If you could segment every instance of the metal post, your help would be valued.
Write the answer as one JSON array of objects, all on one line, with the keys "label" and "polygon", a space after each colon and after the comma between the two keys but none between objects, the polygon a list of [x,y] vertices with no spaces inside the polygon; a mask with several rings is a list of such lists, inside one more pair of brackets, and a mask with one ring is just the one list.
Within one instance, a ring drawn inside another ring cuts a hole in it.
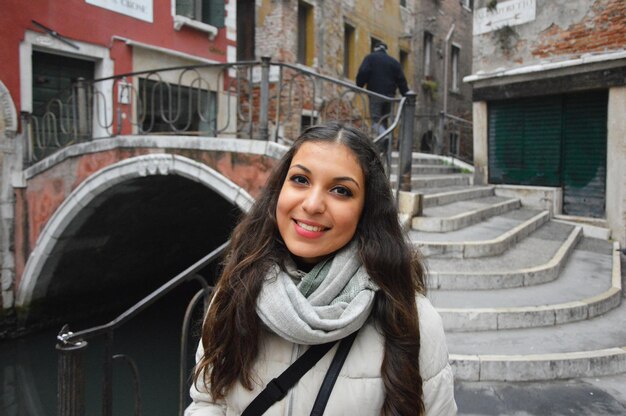
[{"label": "metal post", "polygon": [[406,101],[403,109],[399,148],[399,159],[398,180],[397,191],[411,192],[411,186],[412,155],[413,145],[414,122],[416,103],[416,92],[410,91],[405,95]]},{"label": "metal post", "polygon": [[261,57],[261,85],[260,108],[260,124],[259,131],[261,140],[269,140],[268,119],[269,95],[269,83],[270,57]]},{"label": "metal post", "polygon": [[72,334],[65,325],[57,337],[58,341],[56,347],[58,354],[57,395],[57,416],[83,416],[85,413],[85,384],[84,351],[87,346],[87,342],[81,340],[68,342],[67,339]]},{"label": "metal post", "polygon": [[113,378],[113,330],[108,330],[105,335],[104,350],[104,371],[102,411],[103,416],[112,416],[113,414],[112,408],[113,394],[112,388]]},{"label": "metal post", "polygon": [[76,85],[76,109],[78,133],[78,138],[81,140],[88,138],[89,132],[89,111],[87,99],[87,84],[84,78],[78,77]]}]

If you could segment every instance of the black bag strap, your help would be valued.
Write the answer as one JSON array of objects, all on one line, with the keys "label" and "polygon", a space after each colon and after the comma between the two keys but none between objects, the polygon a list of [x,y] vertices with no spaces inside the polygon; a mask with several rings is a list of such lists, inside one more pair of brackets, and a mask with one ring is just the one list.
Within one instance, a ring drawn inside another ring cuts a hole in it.
[{"label": "black bag strap", "polygon": [[323,357],[336,343],[336,341],[328,343],[312,346],[301,356],[277,377],[271,380],[267,385],[264,390],[259,393],[243,412],[241,416],[260,416],[276,402],[282,400],[286,395],[289,389]]},{"label": "black bag strap", "polygon": [[313,416],[322,416],[337,378],[350,350],[358,331],[357,331],[342,340],[333,359],[324,379],[317,396],[310,415]]},{"label": "black bag strap", "polygon": [[[312,346],[301,356],[277,377],[271,380],[266,386],[244,410],[241,416],[259,416],[264,414],[274,403],[283,399],[287,393],[297,382],[306,373],[337,343],[334,341],[329,343]],[[345,342],[350,338],[349,347],[356,336],[356,332],[341,341],[338,351]],[[336,354],[324,380],[322,387],[326,384],[326,380],[338,354]],[[329,396],[336,379],[336,375],[329,389],[327,395]],[[328,398],[327,396],[322,406],[322,413],[326,404]],[[341,364],[345,361],[345,357],[341,360]],[[318,399],[316,399],[316,405],[320,395],[318,393]]]}]

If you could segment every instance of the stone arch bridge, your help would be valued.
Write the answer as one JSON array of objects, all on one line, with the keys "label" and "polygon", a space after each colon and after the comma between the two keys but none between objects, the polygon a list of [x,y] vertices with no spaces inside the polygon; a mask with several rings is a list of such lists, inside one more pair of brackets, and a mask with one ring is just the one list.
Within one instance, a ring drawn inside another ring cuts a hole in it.
[{"label": "stone arch bridge", "polygon": [[[74,313],[85,308],[112,307],[135,293],[147,293],[226,240],[240,212],[245,211],[264,184],[275,161],[286,148],[273,142],[239,139],[169,136],[120,136],[70,146],[30,167],[13,178],[15,195],[14,270],[6,269],[2,272],[14,273],[13,284],[3,292],[3,309],[15,307],[21,317],[37,316],[39,311],[54,309],[59,315]],[[90,301],[87,293],[98,293],[101,298],[96,302]]]}]

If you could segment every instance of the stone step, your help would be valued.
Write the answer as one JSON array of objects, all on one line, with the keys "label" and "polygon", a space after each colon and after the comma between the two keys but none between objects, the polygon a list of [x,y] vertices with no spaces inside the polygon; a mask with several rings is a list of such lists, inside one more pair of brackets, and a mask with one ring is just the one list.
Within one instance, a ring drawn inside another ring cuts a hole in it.
[{"label": "stone step", "polygon": [[[433,165],[446,165],[447,163],[443,160],[437,156],[428,154],[413,152],[412,157],[412,164]],[[399,156],[398,152],[392,152],[392,156],[391,160],[393,165],[394,163],[397,167],[398,161]]]},{"label": "stone step", "polygon": [[455,202],[449,204],[433,207],[423,209],[423,215],[412,219],[412,229],[418,231],[441,232],[446,232],[461,229],[477,223],[491,217],[519,208],[521,204],[519,199],[493,196]]},{"label": "stone step", "polygon": [[[443,175],[428,175],[420,176],[416,175],[411,177],[411,189],[435,188],[439,188],[455,186],[470,186],[472,181],[472,175],[466,174],[445,174]],[[390,178],[391,185],[395,188],[397,175],[391,173]]]},{"label": "stone step", "polygon": [[[459,173],[461,170],[455,166],[439,164],[419,163],[413,163],[411,167],[411,171],[412,175],[431,175]],[[398,168],[398,164],[392,164],[392,172],[397,174]]]},{"label": "stone step", "polygon": [[[447,331],[446,336],[452,366],[457,380],[521,381],[562,379],[586,376],[598,376],[615,374],[626,372],[626,332],[623,328],[626,321],[626,305],[622,303],[605,313],[588,319],[552,326],[517,329],[462,332]],[[611,281],[616,290],[621,293],[621,271],[619,254],[616,250],[620,245],[613,243]],[[621,301],[621,296],[617,296],[616,302]]]},{"label": "stone step", "polygon": [[417,189],[415,191],[424,195],[423,200],[423,205],[425,208],[435,206],[447,204],[458,201],[485,197],[495,195],[494,191],[495,187],[491,186],[477,186],[473,187],[464,186],[460,187],[432,188]]},{"label": "stone step", "polygon": [[419,248],[422,254],[427,257],[443,256],[444,257],[469,258],[499,255],[512,246],[536,230],[549,220],[550,215],[548,211],[541,211],[526,209],[517,209],[465,228],[447,233],[438,233],[410,230],[409,235],[415,247]]},{"label": "stone step", "polygon": [[621,297],[621,276],[612,276],[613,264],[612,245],[606,241],[584,238],[573,252],[559,276],[557,280],[541,285],[506,289],[465,291],[457,290],[434,290],[429,292],[429,297],[441,315],[446,331],[469,331],[494,330],[546,326],[552,326],[570,322],[588,319],[602,314],[619,305]]},{"label": "stone step", "polygon": [[[429,271],[427,280],[429,288],[455,290],[476,290],[512,288],[536,285],[552,281],[557,278],[562,268],[582,236],[582,228],[550,221],[498,256],[475,258],[447,258],[439,256],[433,256],[425,259]],[[515,213],[523,210],[510,212]]]}]

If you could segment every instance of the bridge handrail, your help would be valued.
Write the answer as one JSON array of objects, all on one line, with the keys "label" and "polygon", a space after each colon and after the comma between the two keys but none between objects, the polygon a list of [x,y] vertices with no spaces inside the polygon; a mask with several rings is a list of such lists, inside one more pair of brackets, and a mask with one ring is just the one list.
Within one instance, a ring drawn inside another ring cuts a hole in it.
[{"label": "bridge handrail", "polygon": [[[96,326],[76,332],[69,331],[69,325],[64,325],[57,337],[57,350],[59,355],[58,372],[58,395],[57,414],[61,416],[83,414],[85,405],[84,387],[85,381],[84,367],[82,356],[87,345],[86,339],[90,339],[100,335],[105,335],[104,379],[103,386],[103,415],[108,416],[112,415],[112,384],[113,360],[123,358],[130,364],[133,370],[135,385],[139,381],[134,360],[126,355],[113,355],[112,348],[114,331],[158,300],[168,294],[182,283],[196,278],[201,284],[203,288],[190,302],[190,306],[195,306],[199,297],[204,292],[206,308],[206,299],[210,296],[212,289],[197,272],[211,263],[223,254],[230,243],[228,240],[129,308],[108,323]],[[183,341],[181,351],[181,392],[185,381],[183,367],[186,362],[186,344]],[[183,336],[188,333],[188,329],[190,318],[190,311],[188,306],[183,323]],[[136,392],[135,403],[136,414],[140,413],[140,400],[136,388]]]},{"label": "bridge handrail", "polygon": [[106,324],[96,326],[76,332],[70,333],[66,332],[64,337],[59,333],[59,341],[65,343],[71,343],[86,339],[92,338],[118,328],[126,322],[167,294],[172,290],[185,281],[193,279],[198,271],[205,267],[223,254],[230,241],[230,239],[165,283],[131,307]]},{"label": "bridge handrail", "polygon": [[[357,86],[349,81],[322,74],[300,65],[273,61],[265,56],[260,60],[223,63],[201,63],[129,72],[88,80],[80,78],[67,90],[34,113],[23,113],[23,130],[26,141],[25,163],[32,163],[63,148],[79,142],[120,135],[155,134],[193,135],[218,137],[224,134],[250,138],[292,140],[300,127],[300,118],[307,115],[313,119],[341,119],[350,124],[355,123],[375,136],[380,133],[373,128],[382,120],[372,120],[366,100],[374,98],[390,103],[396,116],[402,111],[402,97],[388,97]],[[268,114],[272,108],[276,116],[270,123],[274,135],[268,134]],[[270,69],[279,68],[280,80],[270,79]],[[203,73],[200,69],[217,69],[217,72]],[[285,114],[280,113],[286,104],[289,108]],[[261,91],[261,101],[256,94],[258,87]],[[281,82],[289,85],[289,91],[285,90]],[[291,89],[296,86],[295,94]]]}]

